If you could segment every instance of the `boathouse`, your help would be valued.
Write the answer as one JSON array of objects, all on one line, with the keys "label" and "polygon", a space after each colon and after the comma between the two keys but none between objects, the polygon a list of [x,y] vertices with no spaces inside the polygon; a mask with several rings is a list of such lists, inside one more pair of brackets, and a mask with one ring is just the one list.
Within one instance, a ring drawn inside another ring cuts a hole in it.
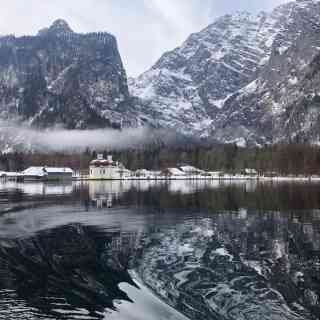
[{"label": "boathouse", "polygon": [[50,181],[71,180],[73,177],[74,173],[72,169],[63,167],[62,168],[56,167],[38,166],[40,167],[30,167],[22,172],[23,177],[25,182],[26,181]]}]

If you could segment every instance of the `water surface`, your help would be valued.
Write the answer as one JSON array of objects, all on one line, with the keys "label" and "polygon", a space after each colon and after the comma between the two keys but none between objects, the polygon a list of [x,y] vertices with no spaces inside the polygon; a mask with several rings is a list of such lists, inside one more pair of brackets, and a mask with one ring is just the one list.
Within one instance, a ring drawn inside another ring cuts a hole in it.
[{"label": "water surface", "polygon": [[0,184],[0,319],[117,319],[122,320],[161,319],[318,319],[320,315],[319,297],[320,293],[320,185],[315,183],[283,183],[179,181],[164,182],[132,181],[128,182],[99,182],[64,184],[20,184],[10,183]]}]

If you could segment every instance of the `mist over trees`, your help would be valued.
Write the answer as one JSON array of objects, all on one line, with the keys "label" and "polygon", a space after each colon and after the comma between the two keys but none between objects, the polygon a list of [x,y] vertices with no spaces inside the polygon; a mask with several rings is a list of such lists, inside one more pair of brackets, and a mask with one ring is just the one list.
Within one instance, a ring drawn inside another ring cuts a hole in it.
[{"label": "mist over trees", "polygon": [[113,154],[115,160],[122,162],[129,169],[134,170],[143,168],[156,170],[188,164],[205,170],[214,171],[218,171],[222,170],[231,173],[235,173],[247,168],[255,168],[260,174],[264,173],[286,175],[290,174],[297,175],[301,174],[308,175],[320,174],[320,147],[303,144],[285,144],[269,146],[262,148],[240,148],[235,145],[201,145],[195,144],[175,146],[166,146],[159,143],[150,145],[140,149],[110,150],[92,150],[88,148],[82,152],[74,152],[26,153],[17,152],[5,154],[0,154],[0,170],[7,171],[21,171],[30,166],[65,166],[73,168],[75,170],[87,170],[91,160],[95,158],[98,152],[103,152],[105,156],[108,154]]}]

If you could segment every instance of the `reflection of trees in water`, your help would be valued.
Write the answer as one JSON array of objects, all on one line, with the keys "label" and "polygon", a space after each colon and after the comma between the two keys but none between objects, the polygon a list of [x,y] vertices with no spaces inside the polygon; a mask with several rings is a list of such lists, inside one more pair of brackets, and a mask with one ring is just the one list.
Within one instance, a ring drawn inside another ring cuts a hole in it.
[{"label": "reflection of trees in water", "polygon": [[120,203],[126,205],[147,206],[165,208],[210,209],[211,210],[236,210],[243,208],[262,210],[286,210],[315,209],[320,208],[320,189],[318,184],[309,184],[281,183],[277,184],[265,183],[252,184],[240,183],[235,184],[231,183],[223,184],[211,186],[210,184],[202,185],[200,189],[195,188],[191,193],[177,192],[172,192],[168,186],[164,185],[150,187],[148,190],[142,191],[138,189],[131,189],[123,193],[120,199]]},{"label": "reflection of trees in water", "polygon": [[[24,240],[1,241],[0,252],[0,287],[15,290],[19,297],[25,300],[31,306],[47,314],[56,315],[70,314],[66,317],[70,320],[73,310],[88,309],[92,316],[100,318],[98,312],[103,312],[105,308],[114,309],[113,299],[130,301],[126,294],[117,287],[120,282],[126,282],[135,285],[127,271],[133,248],[136,242],[134,233],[123,237],[120,233],[102,235],[91,228],[85,228],[79,225],[73,225],[41,233],[32,239]],[[12,309],[12,318],[16,310],[13,304]]]},{"label": "reflection of trees in water", "polygon": [[5,200],[5,204],[23,204],[31,202],[37,204],[55,204],[59,203],[70,204],[81,202],[85,207],[96,206],[104,208],[117,205],[136,206],[147,206],[163,208],[176,208],[222,210],[237,210],[241,208],[246,208],[266,210],[320,209],[320,189],[317,183],[277,183],[249,181],[245,182],[241,181],[157,181],[96,181],[92,182],[76,183],[68,185],[19,184],[6,189],[6,185],[1,185],[0,193]]}]

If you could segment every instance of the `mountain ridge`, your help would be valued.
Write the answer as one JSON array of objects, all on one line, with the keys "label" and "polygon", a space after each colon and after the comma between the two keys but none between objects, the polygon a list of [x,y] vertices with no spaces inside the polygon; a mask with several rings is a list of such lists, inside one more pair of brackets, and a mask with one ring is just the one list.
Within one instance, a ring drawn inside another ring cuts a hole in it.
[{"label": "mountain ridge", "polygon": [[[320,10],[319,1],[311,0],[301,0],[287,3],[277,7],[270,13],[260,13],[256,15],[241,13],[221,17],[202,31],[193,34],[179,47],[170,52],[165,53],[153,67],[129,83],[131,93],[139,97],[148,105],[160,126],[176,127],[186,134],[197,135],[224,143],[236,143],[242,146],[247,145],[262,145],[282,141],[291,141],[294,133],[289,130],[283,131],[285,119],[281,121],[274,116],[268,115],[268,107],[264,106],[264,114],[253,106],[259,103],[259,96],[253,94],[255,90],[261,89],[260,96],[263,92],[258,79],[277,74],[271,70],[286,62],[286,55],[290,48],[297,47],[302,35],[316,43],[318,39],[314,30],[318,20]],[[245,115],[246,105],[237,103],[239,96],[243,96],[242,91],[253,91],[250,98],[245,99],[247,106],[251,106],[250,113],[256,115],[249,117]],[[313,56],[308,48],[302,44],[307,53],[305,57],[302,51],[295,59],[299,61],[307,57],[304,62],[307,66],[312,62]],[[318,141],[314,134],[309,138],[307,133],[305,140],[309,142]],[[236,119],[235,114],[242,111],[241,122]],[[291,71],[286,69],[282,71],[284,77]],[[281,60],[281,64],[273,65],[275,60]],[[272,85],[268,91],[277,90]],[[264,116],[270,119],[264,122]],[[269,102],[276,105],[276,101]],[[263,127],[261,131],[259,126]]]},{"label": "mountain ridge", "polygon": [[234,143],[240,146],[259,146],[282,142],[304,142],[320,144],[320,94],[318,90],[320,69],[320,2],[316,0],[297,0],[277,7],[269,13],[263,12],[252,14],[245,12],[224,15],[199,32],[191,34],[179,47],[167,52],[148,70],[136,78],[128,78],[120,56],[116,37],[106,32],[81,34],[73,31],[66,21],[58,19],[49,28],[41,29],[36,36],[0,36],[0,119],[7,121],[20,121],[37,128],[63,127],[67,129],[120,128],[146,126],[174,130],[187,137],[195,137],[219,143]]}]

